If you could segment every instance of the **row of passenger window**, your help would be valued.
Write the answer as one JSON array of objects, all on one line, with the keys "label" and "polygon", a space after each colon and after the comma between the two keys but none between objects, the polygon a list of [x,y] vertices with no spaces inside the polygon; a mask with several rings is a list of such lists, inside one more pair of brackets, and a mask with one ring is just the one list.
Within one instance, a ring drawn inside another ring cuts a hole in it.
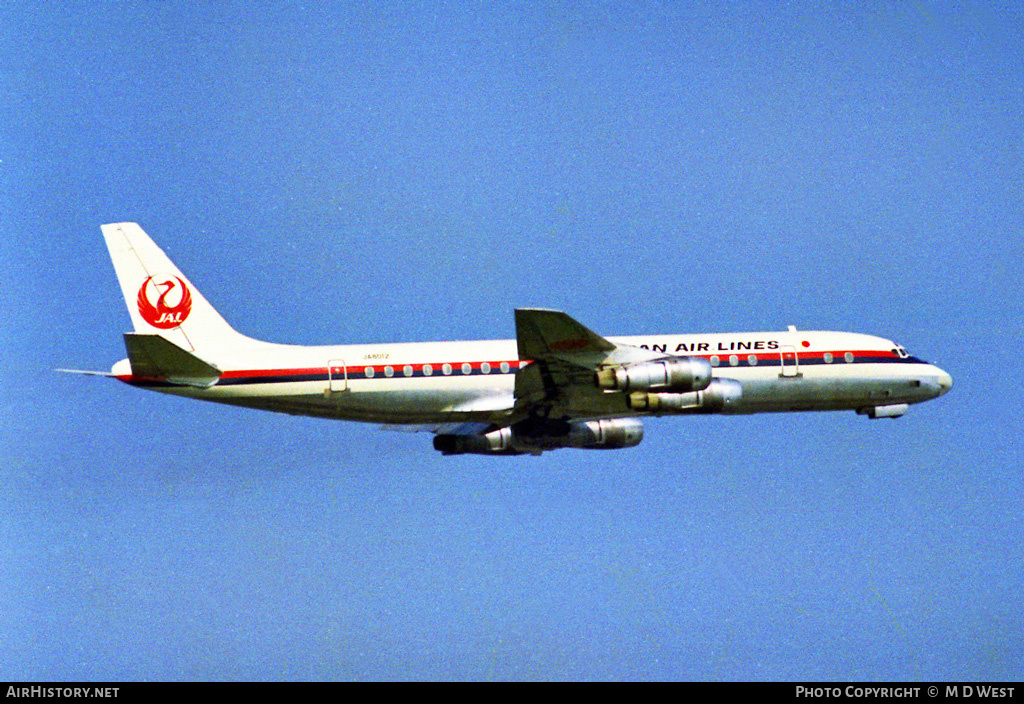
[{"label": "row of passenger window", "polygon": [[[471,375],[474,367],[468,362],[462,364],[459,370],[462,375]],[[405,365],[400,372],[406,377],[412,377],[416,373],[413,365]],[[424,376],[432,376],[436,370],[432,364],[424,364],[421,369]],[[482,362],[479,367],[481,373],[489,374],[496,368],[487,362]],[[440,373],[446,376],[451,375],[454,370],[451,364],[446,363],[440,366]],[[365,368],[365,378],[374,378],[377,373],[376,367],[369,366]],[[509,373],[511,369],[509,362],[501,362],[497,369],[503,374]],[[389,378],[395,376],[395,369],[391,366],[385,366],[382,371],[384,376]]]},{"label": "row of passenger window", "polygon": [[[495,369],[489,362],[482,362],[479,367],[482,374],[489,374]],[[440,366],[440,373],[446,376],[450,376],[454,370],[451,364],[446,363]],[[472,375],[473,368],[470,363],[463,363],[459,369],[462,375]],[[415,371],[413,365],[405,365],[402,369],[402,374],[406,377],[414,377]],[[435,370],[432,364],[423,364],[422,369],[423,376],[432,376]],[[365,368],[365,378],[374,378],[378,372],[375,367],[369,366]],[[759,362],[758,355],[751,354],[746,357],[749,366],[757,366]],[[509,373],[511,369],[509,362],[501,362],[497,369],[503,374]],[[395,369],[391,366],[385,366],[382,371],[385,377],[389,378],[395,376]],[[714,368],[722,365],[722,359],[717,355],[712,355],[709,362]],[[740,362],[739,355],[730,355],[728,359],[730,366],[738,366]],[[824,353],[823,357],[824,363],[831,364],[834,360],[833,353]],[[845,363],[851,363],[855,360],[852,352],[846,352],[843,357]]]},{"label": "row of passenger window", "polygon": [[[752,354],[747,356],[747,362],[749,366],[758,366],[759,360],[757,355]],[[722,365],[722,359],[717,355],[712,355],[709,361],[712,366],[715,367]],[[738,366],[740,362],[739,356],[735,355],[730,355],[728,359],[730,366]],[[822,358],[826,364],[832,364],[835,358],[832,353],[825,353]],[[855,360],[852,352],[846,352],[843,356],[844,362],[851,363]],[[791,356],[787,356],[787,361],[791,359]]]}]

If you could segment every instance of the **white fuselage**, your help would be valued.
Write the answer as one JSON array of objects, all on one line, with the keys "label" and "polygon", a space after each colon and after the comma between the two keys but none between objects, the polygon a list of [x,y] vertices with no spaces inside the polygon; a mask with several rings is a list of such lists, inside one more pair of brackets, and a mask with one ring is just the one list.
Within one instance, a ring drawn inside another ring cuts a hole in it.
[{"label": "white fuselage", "polygon": [[[468,421],[505,422],[513,413],[516,372],[531,362],[519,359],[516,340],[408,343],[308,347],[257,342],[219,351],[206,359],[222,371],[220,381],[206,389],[132,375],[127,359],[117,364],[112,372],[124,382],[158,391],[210,401],[302,415],[393,424]],[[614,344],[634,346],[678,357],[699,357],[710,361],[714,377],[732,379],[742,384],[742,399],[727,412],[740,413],[816,410],[851,410],[916,403],[935,398],[951,388],[951,377],[939,368],[907,354],[900,346],[883,338],[853,333],[791,330],[782,332],[608,337]],[[574,418],[604,418],[646,415],[626,407],[623,394],[593,389],[565,401]]]}]

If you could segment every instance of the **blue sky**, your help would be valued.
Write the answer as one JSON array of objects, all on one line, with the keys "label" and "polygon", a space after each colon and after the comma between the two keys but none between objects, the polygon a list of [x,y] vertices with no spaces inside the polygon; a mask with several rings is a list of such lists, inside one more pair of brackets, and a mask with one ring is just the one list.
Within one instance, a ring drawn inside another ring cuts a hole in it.
[{"label": "blue sky", "polygon": [[[1017,679],[1024,675],[1021,452],[1022,184],[1024,15],[1016,3],[401,3],[6,3],[0,11],[0,343],[0,653],[0,679],[157,679]],[[119,220],[139,221],[235,327],[254,338],[308,344],[512,337],[514,307],[558,307],[605,335],[802,328],[848,330],[891,337],[953,374],[954,391],[892,423],[841,413],[653,420],[639,448],[605,453],[566,450],[536,458],[439,457],[426,436],[199,404],[51,371],[59,366],[105,369],[124,356],[120,335],[131,326],[98,227]]]}]

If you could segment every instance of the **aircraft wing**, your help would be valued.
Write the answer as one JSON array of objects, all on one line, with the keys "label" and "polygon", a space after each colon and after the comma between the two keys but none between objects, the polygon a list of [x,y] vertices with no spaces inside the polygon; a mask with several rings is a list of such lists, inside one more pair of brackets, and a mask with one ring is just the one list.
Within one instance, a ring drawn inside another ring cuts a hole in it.
[{"label": "aircraft wing", "polygon": [[601,356],[616,350],[616,345],[590,330],[563,312],[543,309],[516,309],[515,316],[518,351],[521,359],[537,359],[561,355],[580,356]]},{"label": "aircraft wing", "polygon": [[[664,358],[664,353],[613,342],[595,333],[562,311],[541,309],[516,309],[515,314],[518,358],[530,362],[517,371],[513,395],[487,396],[473,400],[452,409],[475,419],[446,423],[382,427],[389,429],[416,432],[431,432],[438,436],[434,447],[449,454],[471,451],[497,452],[500,446],[512,454],[527,452],[539,453],[545,446],[537,439],[525,449],[518,446],[508,449],[509,437],[505,437],[514,426],[520,437],[552,435],[562,439],[574,431],[569,424],[576,421],[593,421],[629,415],[624,394],[606,392],[596,386],[594,373],[608,365],[630,364]],[[472,441],[473,450],[457,450],[465,446],[460,438],[478,438],[480,442]]]},{"label": "aircraft wing", "polygon": [[590,330],[564,312],[544,309],[516,309],[515,315],[519,359],[533,361],[517,373],[514,395],[517,413],[522,416],[571,417],[579,415],[582,408],[600,408],[606,394],[595,386],[594,373],[604,366],[633,363],[659,358],[665,355],[629,345],[616,344]]},{"label": "aircraft wing", "polygon": [[378,426],[380,430],[396,432],[411,433],[429,432],[436,434],[443,434],[465,436],[472,436],[481,435],[498,427],[494,423],[482,422],[454,422],[450,423],[416,424],[386,424]]}]

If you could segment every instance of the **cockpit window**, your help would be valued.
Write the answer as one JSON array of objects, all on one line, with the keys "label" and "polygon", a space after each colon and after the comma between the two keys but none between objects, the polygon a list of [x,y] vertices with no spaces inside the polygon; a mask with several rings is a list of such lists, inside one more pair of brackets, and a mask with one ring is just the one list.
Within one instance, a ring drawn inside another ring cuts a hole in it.
[{"label": "cockpit window", "polygon": [[902,359],[908,358],[910,356],[906,349],[901,346],[897,345],[892,351],[896,354]]}]

